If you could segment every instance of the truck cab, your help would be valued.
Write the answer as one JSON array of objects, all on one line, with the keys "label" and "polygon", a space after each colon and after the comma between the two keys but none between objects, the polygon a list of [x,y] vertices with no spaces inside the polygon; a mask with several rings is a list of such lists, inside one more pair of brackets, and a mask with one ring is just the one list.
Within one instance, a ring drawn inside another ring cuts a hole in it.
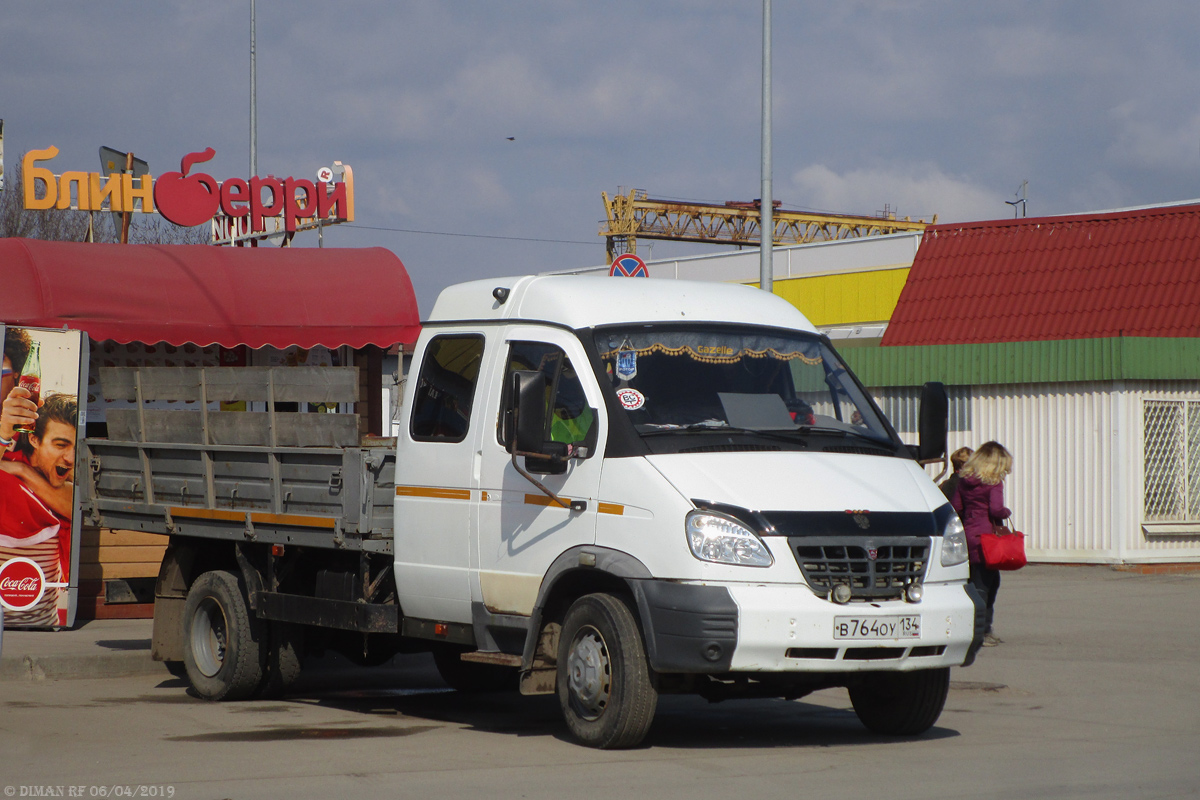
[{"label": "truck cab", "polygon": [[945,702],[950,667],[970,663],[980,643],[979,600],[969,589],[966,544],[958,518],[917,460],[945,456],[944,398],[920,452],[903,442],[825,337],[789,302],[749,287],[683,281],[537,276],[461,284],[442,292],[417,344],[404,400],[405,417],[397,442],[393,565],[403,634],[436,641],[464,661],[464,675],[517,667],[524,694],[557,693],[569,730],[581,742],[600,747],[632,746],[646,735],[660,693],[693,692],[710,698],[796,696],[831,686],[846,686],[861,721],[881,733],[916,734],[933,726]]}]

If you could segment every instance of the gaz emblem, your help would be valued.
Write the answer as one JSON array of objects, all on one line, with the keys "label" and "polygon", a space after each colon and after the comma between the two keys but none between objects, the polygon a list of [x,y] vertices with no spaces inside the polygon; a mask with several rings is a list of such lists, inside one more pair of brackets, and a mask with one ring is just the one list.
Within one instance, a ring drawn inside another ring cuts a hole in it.
[{"label": "gaz emblem", "polygon": [[847,509],[845,513],[851,515],[856,525],[862,530],[866,530],[870,528],[869,510],[855,510]]}]

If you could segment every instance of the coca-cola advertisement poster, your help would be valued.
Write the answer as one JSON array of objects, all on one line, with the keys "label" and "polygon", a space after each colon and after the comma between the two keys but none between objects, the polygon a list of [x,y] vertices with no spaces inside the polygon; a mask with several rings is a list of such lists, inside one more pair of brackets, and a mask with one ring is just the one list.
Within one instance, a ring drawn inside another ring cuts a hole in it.
[{"label": "coca-cola advertisement poster", "polygon": [[81,524],[76,486],[76,454],[82,451],[81,441],[86,422],[86,406],[79,403],[81,388],[86,386],[87,338],[81,331],[20,328],[0,324],[0,337],[3,341],[3,373],[0,383],[0,602],[3,608],[5,628],[66,628],[74,624],[79,580],[79,553]]}]

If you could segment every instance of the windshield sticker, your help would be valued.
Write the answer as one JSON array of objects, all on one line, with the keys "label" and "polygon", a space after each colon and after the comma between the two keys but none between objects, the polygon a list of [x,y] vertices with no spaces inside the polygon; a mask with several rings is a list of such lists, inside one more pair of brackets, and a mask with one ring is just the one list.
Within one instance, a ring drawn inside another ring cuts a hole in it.
[{"label": "windshield sticker", "polygon": [[629,381],[637,375],[637,352],[626,342],[616,354],[616,368],[615,372],[618,379],[622,381]]},{"label": "windshield sticker", "polygon": [[635,389],[625,388],[617,391],[617,397],[622,407],[629,411],[637,410],[643,407],[645,403],[645,398],[643,394]]}]

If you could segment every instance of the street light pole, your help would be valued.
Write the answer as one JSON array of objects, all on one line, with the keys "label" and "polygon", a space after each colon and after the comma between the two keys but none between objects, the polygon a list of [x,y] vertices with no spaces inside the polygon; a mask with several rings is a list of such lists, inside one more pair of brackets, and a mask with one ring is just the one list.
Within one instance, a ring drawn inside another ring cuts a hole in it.
[{"label": "street light pole", "polygon": [[255,0],[250,0],[250,151],[250,177],[258,176],[257,165],[257,143],[256,78],[256,23]]},{"label": "street light pole", "polygon": [[771,0],[763,0],[762,88],[762,116],[760,224],[760,288],[769,292],[773,292],[773,237],[774,231],[773,212],[771,146],[772,137],[771,102]]}]

